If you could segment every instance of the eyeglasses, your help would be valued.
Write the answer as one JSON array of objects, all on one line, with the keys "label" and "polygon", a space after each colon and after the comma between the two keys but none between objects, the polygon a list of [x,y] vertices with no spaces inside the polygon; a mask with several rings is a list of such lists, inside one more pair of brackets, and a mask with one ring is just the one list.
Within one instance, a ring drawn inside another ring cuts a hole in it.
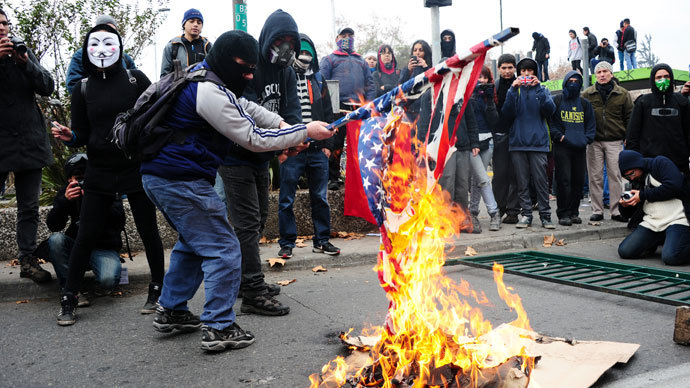
[{"label": "eyeglasses", "polygon": [[5,27],[10,26],[13,24],[7,21],[0,21],[0,26],[4,26]]},{"label": "eyeglasses", "polygon": [[630,181],[632,177],[633,178],[636,172],[632,171],[624,174],[623,173],[623,178]]}]

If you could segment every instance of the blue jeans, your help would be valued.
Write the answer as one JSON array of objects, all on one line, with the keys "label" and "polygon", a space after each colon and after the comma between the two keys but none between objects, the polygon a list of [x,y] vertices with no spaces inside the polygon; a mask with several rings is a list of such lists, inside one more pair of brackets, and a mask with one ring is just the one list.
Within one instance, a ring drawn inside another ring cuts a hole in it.
[{"label": "blue jeans", "polygon": [[[105,289],[112,289],[120,283],[121,265],[119,254],[115,250],[97,249],[92,249],[89,263],[100,286]],[[46,259],[52,263],[61,288],[64,288],[69,269],[69,257],[75,242],[74,239],[62,233],[54,233],[48,238],[49,250],[49,254]]]},{"label": "blue jeans", "polygon": [[279,243],[281,247],[294,247],[297,235],[297,231],[293,207],[299,178],[306,170],[309,187],[312,220],[314,227],[314,235],[313,240],[314,244],[323,244],[329,241],[330,235],[330,210],[327,197],[328,175],[329,161],[321,149],[309,148],[292,157],[288,157],[280,166],[280,188],[278,213],[280,238]]},{"label": "blue jeans", "polygon": [[624,61],[625,55],[624,51],[618,51],[618,53],[620,69],[622,72],[624,69]]},{"label": "blue jeans", "polygon": [[635,51],[634,51],[630,53],[626,51],[624,53],[624,59],[628,70],[636,69],[638,67],[637,64],[635,53]]},{"label": "blue jeans", "polygon": [[163,287],[159,302],[163,307],[175,310],[187,310],[187,301],[193,297],[203,280],[205,288],[205,302],[201,320],[210,327],[221,330],[231,325],[236,320],[233,308],[239,290],[241,273],[241,259],[239,243],[226,215],[226,208],[207,180],[183,181],[170,180],[152,175],[142,175],[142,181],[146,193],[178,233],[178,240],[171,253],[169,269],[164,278]]},{"label": "blue jeans", "polygon": [[549,80],[548,69],[548,59],[547,59],[543,61],[536,61],[537,65],[537,75],[538,79],[542,82],[548,81]]},{"label": "blue jeans", "polygon": [[215,185],[213,186],[214,190],[217,194],[221,200],[226,206],[227,208],[227,201],[226,197],[224,184],[222,178],[218,172],[217,171],[215,181]]},{"label": "blue jeans", "polygon": [[642,259],[644,254],[649,254],[656,250],[659,245],[663,244],[661,260],[667,265],[681,265],[690,263],[690,227],[682,225],[671,225],[665,231],[659,232],[655,232],[642,226],[638,225],[635,230],[622,241],[618,248],[619,256],[624,259]]},{"label": "blue jeans", "polygon": [[470,156],[470,162],[472,170],[470,189],[470,210],[472,214],[478,215],[480,201],[483,197],[489,216],[498,212],[498,206],[496,202],[488,175],[486,171],[493,154],[493,142],[487,149],[480,152],[476,157]]}]

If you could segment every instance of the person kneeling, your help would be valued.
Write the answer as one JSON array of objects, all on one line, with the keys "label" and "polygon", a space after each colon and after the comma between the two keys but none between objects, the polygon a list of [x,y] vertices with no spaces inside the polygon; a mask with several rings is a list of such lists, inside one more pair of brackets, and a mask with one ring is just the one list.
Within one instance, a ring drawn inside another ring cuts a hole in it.
[{"label": "person kneeling", "polygon": [[[49,230],[53,232],[43,245],[47,243],[47,252],[43,255],[53,266],[61,288],[64,288],[69,269],[69,257],[78,232],[83,191],[82,186],[88,155],[82,153],[71,156],[64,165],[65,174],[68,178],[68,182],[55,196],[52,208],[47,216],[46,223]],[[103,221],[106,226],[101,237],[96,244],[96,248],[91,253],[89,263],[100,287],[109,291],[119,284],[121,271],[121,265],[120,258],[118,253],[122,244],[120,233],[123,229],[125,224],[125,215],[121,201],[114,201],[109,214]],[[79,306],[88,306],[82,297],[79,301]],[[69,227],[65,230],[68,220],[70,221]]]},{"label": "person kneeling", "polygon": [[642,220],[618,247],[619,256],[624,259],[639,259],[653,253],[659,245],[663,245],[661,258],[666,265],[681,265],[690,263],[690,229],[688,221],[688,213],[690,213],[690,194],[684,189],[684,176],[671,160],[664,156],[658,156],[654,158],[644,158],[637,151],[625,150],[619,154],[619,165],[624,177],[633,183],[642,187],[638,190],[632,190],[625,192],[619,202],[623,206],[622,211],[632,213],[636,211],[642,211]]}]

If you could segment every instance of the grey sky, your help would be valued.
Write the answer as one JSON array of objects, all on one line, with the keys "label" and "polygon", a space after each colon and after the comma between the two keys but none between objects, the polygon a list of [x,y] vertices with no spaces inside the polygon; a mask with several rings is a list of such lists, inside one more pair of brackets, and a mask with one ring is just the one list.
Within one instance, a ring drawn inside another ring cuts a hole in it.
[{"label": "grey sky", "polygon": [[[503,0],[503,25],[519,27],[522,33],[505,45],[506,52],[531,50],[532,44],[531,34],[535,31],[543,33],[550,40],[553,62],[565,61],[567,56],[568,30],[572,28],[582,37],[582,27],[587,26],[600,39],[605,36],[613,42],[620,20],[627,17],[638,32],[638,40],[648,33],[653,36],[652,51],[675,69],[687,70],[690,63],[690,35],[687,30],[690,0],[627,0],[623,1],[593,0],[581,0],[576,2],[535,0],[529,1]],[[423,0],[335,0],[336,15],[357,22],[366,22],[374,16],[393,19],[404,26],[406,38],[410,43],[419,38],[431,41],[430,13],[423,5]],[[301,32],[308,34],[319,46],[333,39],[332,31],[331,0],[248,0],[248,32],[257,38],[267,16],[279,7],[288,12],[295,18]],[[453,0],[453,6],[441,8],[441,29],[450,28],[455,31],[459,49],[467,48],[499,30],[499,0],[470,1],[466,0]],[[185,10],[193,6],[201,11],[205,20],[203,35],[213,40],[232,27],[232,4],[230,0],[216,1],[201,0],[193,2],[178,0],[171,0],[167,19],[157,33],[158,65],[163,47],[170,38],[181,33],[181,19]],[[142,68],[150,77],[154,75],[153,52],[153,47],[146,49],[140,61]],[[494,58],[501,52],[497,47],[491,51]]]}]

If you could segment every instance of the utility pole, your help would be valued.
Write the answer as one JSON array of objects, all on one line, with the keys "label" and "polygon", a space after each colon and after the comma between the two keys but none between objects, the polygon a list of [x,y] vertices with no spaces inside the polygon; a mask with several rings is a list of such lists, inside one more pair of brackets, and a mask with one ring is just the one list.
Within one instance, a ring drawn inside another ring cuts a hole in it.
[{"label": "utility pole", "polygon": [[438,5],[430,7],[431,15],[432,51],[432,63],[427,64],[432,67],[440,62],[441,57],[440,34],[440,14]]},{"label": "utility pole", "polygon": [[336,19],[335,4],[335,0],[331,0],[331,8],[332,24],[332,28],[333,32],[332,41],[334,41],[337,37],[337,30],[338,26],[336,26]]},{"label": "utility pole", "polygon": [[585,35],[585,39],[581,40],[581,44],[583,52],[583,57],[582,61],[581,66],[583,70],[583,83],[582,88],[584,89],[590,86],[591,80],[590,74],[589,69],[590,71],[589,60],[590,62],[589,53],[589,41]]},{"label": "utility pole", "polygon": [[247,7],[247,0],[232,0],[233,6],[233,11],[234,29],[236,30],[247,31],[247,17],[246,13]]},{"label": "utility pole", "polygon": [[[500,31],[503,31],[504,27],[503,26],[503,19],[502,0],[499,0],[499,8],[500,26]],[[501,54],[505,53],[504,52],[504,45],[501,45]]]}]

